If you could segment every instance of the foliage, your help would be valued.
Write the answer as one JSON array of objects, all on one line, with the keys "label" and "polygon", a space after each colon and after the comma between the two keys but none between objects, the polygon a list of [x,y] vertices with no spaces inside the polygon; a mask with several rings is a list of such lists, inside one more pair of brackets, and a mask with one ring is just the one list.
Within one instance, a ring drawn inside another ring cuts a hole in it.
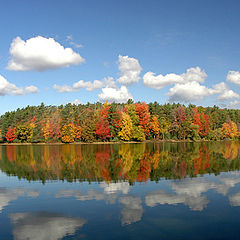
[{"label": "foliage", "polygon": [[5,137],[8,143],[9,142],[13,142],[16,137],[15,132],[15,128],[12,128],[11,125],[8,129],[8,130]]},{"label": "foliage", "polygon": [[21,142],[30,142],[32,138],[33,134],[33,126],[31,125],[18,125],[16,128],[16,138]]},{"label": "foliage", "polygon": [[122,115],[121,129],[119,133],[118,134],[121,139],[127,141],[131,140],[132,135],[133,131],[133,128],[132,121],[129,115],[128,114],[123,112]]},{"label": "foliage", "polygon": [[72,124],[74,123],[70,123],[68,124],[63,126],[61,132],[62,132],[62,136],[61,138],[62,142],[67,143],[69,143],[74,142],[76,135],[76,127]]},{"label": "foliage", "polygon": [[[39,106],[29,106],[15,111],[7,112],[0,117],[0,123],[1,141],[6,142],[57,142],[61,141],[65,142],[74,141],[78,142],[115,141],[119,139],[126,141],[132,140],[139,141],[143,141],[146,139],[152,139],[159,138],[164,140],[168,139],[183,140],[194,140],[206,139],[210,140],[235,139],[239,138],[240,116],[240,110],[230,109],[221,109],[217,106],[202,108],[204,107],[192,105],[186,106],[177,103],[160,105],[156,102],[147,104],[139,102],[135,104],[129,100],[127,104],[113,103],[107,102],[104,104],[98,102],[93,104],[90,103],[77,105],[71,104],[56,106],[45,106],[43,103]],[[71,126],[68,124],[73,124],[75,137],[71,137],[67,137],[65,126]],[[129,133],[130,119],[132,123],[132,134]],[[10,130],[15,128],[15,134]],[[128,114],[127,120],[125,114]]]}]

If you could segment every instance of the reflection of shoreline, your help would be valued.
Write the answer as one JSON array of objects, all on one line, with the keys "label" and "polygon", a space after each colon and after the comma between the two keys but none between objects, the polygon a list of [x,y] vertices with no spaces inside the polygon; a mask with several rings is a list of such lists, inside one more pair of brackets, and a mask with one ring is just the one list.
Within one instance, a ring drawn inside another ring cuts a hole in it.
[{"label": "reflection of shoreline", "polygon": [[56,180],[60,179],[69,181],[74,180],[94,182],[100,182],[105,181],[108,183],[122,181],[126,181],[132,184],[135,182],[146,182],[151,178],[152,181],[158,181],[162,179],[182,179],[189,176],[194,177],[208,173],[213,173],[217,176],[221,171],[240,170],[240,165],[239,150],[240,146],[239,142],[215,142],[214,144],[206,143],[195,143],[161,144],[156,143],[142,144],[115,144],[106,145],[98,144],[94,145],[70,144],[34,145],[22,146],[8,145],[5,147],[0,147],[0,167],[3,172],[30,180],[42,180],[42,182],[49,180]]}]

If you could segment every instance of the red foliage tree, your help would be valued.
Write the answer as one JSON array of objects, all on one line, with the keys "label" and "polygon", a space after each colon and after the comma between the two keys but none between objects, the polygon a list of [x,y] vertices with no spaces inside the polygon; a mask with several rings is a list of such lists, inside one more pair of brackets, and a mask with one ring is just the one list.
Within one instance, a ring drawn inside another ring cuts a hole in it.
[{"label": "red foliage tree", "polygon": [[145,135],[145,136],[149,136],[150,130],[150,116],[149,109],[148,105],[144,102],[142,103],[136,103],[136,112],[139,117],[139,124],[143,130]]},{"label": "red foliage tree", "polygon": [[111,136],[109,125],[108,121],[102,117],[101,116],[98,122],[97,122],[95,126],[96,134],[100,139],[105,140],[108,138],[112,137]]},{"label": "red foliage tree", "polygon": [[180,123],[185,122],[186,118],[186,108],[183,106],[179,106],[178,108],[174,109],[173,116],[176,123],[177,121],[177,124],[182,124]]},{"label": "red foliage tree", "polygon": [[16,139],[15,132],[15,128],[12,128],[11,125],[8,129],[8,130],[5,137],[8,142],[10,142],[14,141],[15,137]]}]

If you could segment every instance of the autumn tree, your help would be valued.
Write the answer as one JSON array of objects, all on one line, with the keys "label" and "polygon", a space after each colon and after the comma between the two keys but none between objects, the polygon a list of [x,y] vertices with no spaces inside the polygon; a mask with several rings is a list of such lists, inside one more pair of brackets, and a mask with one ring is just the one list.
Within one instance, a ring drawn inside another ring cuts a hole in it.
[{"label": "autumn tree", "polygon": [[148,106],[145,102],[141,103],[136,103],[136,112],[139,117],[139,124],[140,126],[143,130],[146,137],[148,137],[150,132],[150,115],[149,111]]},{"label": "autumn tree", "polygon": [[74,123],[70,123],[68,124],[63,126],[62,129],[62,136],[61,138],[62,142],[67,143],[69,143],[74,142],[76,135],[76,127],[72,124]]},{"label": "autumn tree", "polygon": [[168,133],[170,125],[169,121],[164,117],[161,117],[159,122],[160,126],[160,132],[162,135],[163,140],[165,139],[165,135]]},{"label": "autumn tree", "polygon": [[160,129],[160,127],[158,119],[156,115],[153,115],[152,117],[152,121],[150,123],[150,127],[152,134],[153,132],[154,138],[159,137]]},{"label": "autumn tree", "polygon": [[238,128],[237,127],[236,123],[230,120],[229,121],[223,124],[221,129],[222,135],[225,139],[226,138],[234,139],[239,136]]},{"label": "autumn tree", "polygon": [[199,113],[198,110],[198,108],[194,108],[196,109],[193,109],[194,113],[193,119],[193,123],[199,126],[199,130],[198,131],[200,136],[205,137],[203,136],[207,136],[210,130],[210,119],[208,114],[204,114],[203,112]]},{"label": "autumn tree", "polygon": [[8,130],[5,137],[8,142],[13,142],[16,137],[15,128],[12,128],[11,125],[8,129]]},{"label": "autumn tree", "polygon": [[127,141],[131,140],[133,132],[132,120],[131,120],[130,116],[126,113],[123,112],[122,114],[121,129],[119,133],[118,134],[121,139]]},{"label": "autumn tree", "polygon": [[30,142],[32,138],[33,134],[33,126],[31,125],[20,125],[16,127],[16,138],[22,142]]}]

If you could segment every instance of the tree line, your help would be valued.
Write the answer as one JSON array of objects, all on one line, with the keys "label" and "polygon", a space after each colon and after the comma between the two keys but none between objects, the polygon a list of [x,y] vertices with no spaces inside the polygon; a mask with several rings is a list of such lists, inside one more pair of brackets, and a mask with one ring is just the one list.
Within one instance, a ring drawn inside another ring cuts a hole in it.
[{"label": "tree line", "polygon": [[110,103],[78,104],[80,105],[70,104],[55,106],[45,106],[43,102],[40,106],[29,106],[15,111],[7,112],[0,117],[0,142],[16,143],[29,142],[29,143],[50,142],[61,142],[65,143],[80,142],[106,142],[129,141],[162,140],[191,140],[196,141],[201,139],[206,140],[239,139],[239,135],[240,121],[240,110],[232,109],[221,109],[217,106],[209,107],[203,107],[190,104],[186,106],[180,104],[170,103],[161,105],[156,102],[147,104],[143,102],[134,103],[131,99],[126,104]]}]

